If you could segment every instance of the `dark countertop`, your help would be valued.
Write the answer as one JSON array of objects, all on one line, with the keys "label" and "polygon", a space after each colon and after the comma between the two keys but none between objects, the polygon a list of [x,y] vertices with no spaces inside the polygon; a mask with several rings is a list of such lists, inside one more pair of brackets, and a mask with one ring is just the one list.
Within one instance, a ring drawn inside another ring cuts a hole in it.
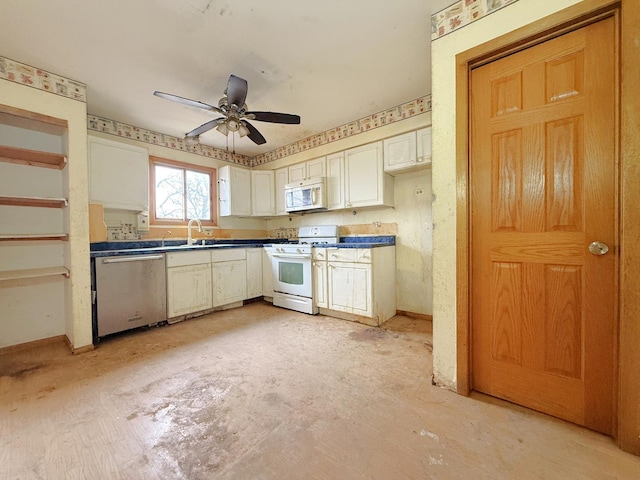
[{"label": "dark countertop", "polygon": [[374,248],[390,246],[395,246],[396,236],[354,236],[352,237],[340,237],[340,243],[332,244],[323,244],[313,245],[317,248]]},{"label": "dark countertop", "polygon": [[[90,258],[129,255],[137,255],[189,251],[207,249],[258,248],[292,242],[285,239],[255,239],[233,240],[229,239],[221,240],[206,240],[204,245],[197,245],[187,246],[185,240],[179,240],[165,241],[164,247],[161,241],[157,240],[147,241],[117,241],[92,243],[90,247]],[[375,248],[395,245],[395,236],[355,236],[353,237],[340,237],[340,243],[330,244],[316,244],[315,248]]]},{"label": "dark countertop", "polygon": [[276,243],[278,240],[266,239],[260,239],[238,240],[224,239],[226,240],[206,240],[204,245],[199,244],[195,245],[187,246],[185,240],[164,241],[166,245],[162,246],[162,242],[158,240],[148,241],[128,241],[102,242],[92,243],[90,247],[90,254],[91,258],[99,257],[150,254],[189,251],[198,250],[244,248],[261,248],[267,242]]}]

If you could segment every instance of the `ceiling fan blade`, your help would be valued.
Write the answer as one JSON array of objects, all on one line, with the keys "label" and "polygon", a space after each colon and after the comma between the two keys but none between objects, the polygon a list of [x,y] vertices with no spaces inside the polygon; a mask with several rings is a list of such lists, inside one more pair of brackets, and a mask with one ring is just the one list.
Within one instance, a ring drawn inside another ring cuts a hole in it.
[{"label": "ceiling fan blade", "polygon": [[188,137],[196,137],[218,126],[219,123],[224,121],[226,118],[218,118],[207,122],[203,124],[189,132],[184,136]]},{"label": "ceiling fan blade", "polygon": [[249,130],[248,138],[252,140],[255,144],[260,145],[266,143],[266,140],[258,130],[248,122],[246,121],[241,122],[246,125]]},{"label": "ceiling fan blade", "polygon": [[273,112],[255,111],[245,113],[247,116],[252,115],[252,119],[259,121],[275,123],[290,124],[300,124],[301,118],[297,115],[283,113]]},{"label": "ceiling fan blade", "polygon": [[177,102],[186,105],[194,107],[217,112],[223,114],[222,110],[217,107],[202,102],[171,94],[158,91],[154,91],[154,95],[161,98]]},{"label": "ceiling fan blade", "polygon": [[234,75],[230,75],[228,82],[226,91],[227,99],[229,105],[235,104],[239,109],[243,107],[245,103],[247,94],[248,86],[246,80],[241,78]]}]

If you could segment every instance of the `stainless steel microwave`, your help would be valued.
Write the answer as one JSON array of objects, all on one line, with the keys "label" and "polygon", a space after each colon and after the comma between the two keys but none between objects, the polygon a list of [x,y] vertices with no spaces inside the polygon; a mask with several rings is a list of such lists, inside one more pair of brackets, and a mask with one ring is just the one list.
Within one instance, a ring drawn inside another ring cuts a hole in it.
[{"label": "stainless steel microwave", "polygon": [[285,208],[287,212],[321,211],[327,208],[326,202],[325,177],[316,177],[285,185]]}]

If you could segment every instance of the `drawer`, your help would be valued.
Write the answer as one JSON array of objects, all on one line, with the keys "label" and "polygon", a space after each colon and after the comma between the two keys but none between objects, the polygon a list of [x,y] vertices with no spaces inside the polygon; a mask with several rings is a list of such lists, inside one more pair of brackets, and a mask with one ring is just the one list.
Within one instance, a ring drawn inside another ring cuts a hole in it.
[{"label": "drawer", "polygon": [[325,261],[327,260],[328,254],[327,255],[328,249],[326,248],[318,248],[316,247],[312,249],[312,256],[314,260]]},{"label": "drawer", "polygon": [[203,250],[201,251],[171,252],[166,254],[166,267],[175,267],[210,263],[210,255],[208,250]]},{"label": "drawer", "polygon": [[223,248],[221,249],[215,249],[210,251],[210,257],[212,263],[239,260],[246,260],[246,248]]},{"label": "drawer", "polygon": [[362,249],[340,248],[327,248],[327,260],[334,262],[368,263],[371,263],[371,249]]}]

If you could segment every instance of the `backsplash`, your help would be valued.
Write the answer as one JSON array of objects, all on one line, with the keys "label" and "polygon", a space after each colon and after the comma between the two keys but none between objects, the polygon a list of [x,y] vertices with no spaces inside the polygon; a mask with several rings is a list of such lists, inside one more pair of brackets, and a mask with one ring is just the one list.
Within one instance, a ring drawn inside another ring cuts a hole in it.
[{"label": "backsplash", "polygon": [[298,238],[298,228],[287,228],[281,227],[275,229],[269,230],[269,237],[272,238],[283,239],[294,238]]}]

